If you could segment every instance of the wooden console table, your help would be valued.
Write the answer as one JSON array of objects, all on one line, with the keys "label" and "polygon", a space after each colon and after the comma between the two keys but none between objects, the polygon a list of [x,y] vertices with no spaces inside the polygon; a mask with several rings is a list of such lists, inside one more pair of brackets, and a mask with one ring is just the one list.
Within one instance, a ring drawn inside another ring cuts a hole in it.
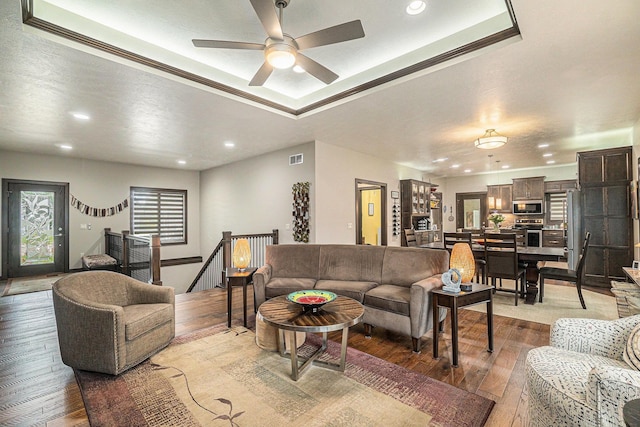
[{"label": "wooden console table", "polygon": [[241,271],[235,268],[227,268],[225,274],[226,278],[227,294],[228,322],[228,327],[231,327],[232,311],[232,300],[233,286],[243,286],[243,324],[246,329],[247,325],[247,288],[248,284],[252,283],[252,279],[254,272],[258,269],[254,268],[247,268]]},{"label": "wooden console table", "polygon": [[432,291],[433,333],[433,355],[434,359],[438,359],[439,355],[438,345],[439,321],[439,307],[446,307],[450,309],[451,315],[452,343],[452,367],[458,367],[458,308],[484,302],[487,303],[488,352],[493,352],[493,287],[487,285],[472,283],[472,291],[461,291],[457,293],[448,292],[444,291],[440,288]]}]

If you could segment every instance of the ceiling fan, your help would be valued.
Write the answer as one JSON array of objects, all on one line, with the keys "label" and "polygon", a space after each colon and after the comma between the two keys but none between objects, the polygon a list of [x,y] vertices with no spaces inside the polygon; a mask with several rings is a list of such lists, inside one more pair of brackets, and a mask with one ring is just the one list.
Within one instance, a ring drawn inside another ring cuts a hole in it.
[{"label": "ceiling fan", "polygon": [[313,76],[327,84],[333,83],[339,76],[319,63],[302,54],[300,50],[337,43],[364,37],[364,31],[360,20],[356,20],[320,30],[294,39],[282,30],[283,9],[289,4],[290,0],[272,0],[250,0],[252,5],[268,36],[264,44],[216,40],[196,39],[192,40],[194,47],[257,50],[264,50],[265,61],[250,82],[248,86],[262,86],[271,74],[274,68],[285,69],[295,65],[299,66]]}]

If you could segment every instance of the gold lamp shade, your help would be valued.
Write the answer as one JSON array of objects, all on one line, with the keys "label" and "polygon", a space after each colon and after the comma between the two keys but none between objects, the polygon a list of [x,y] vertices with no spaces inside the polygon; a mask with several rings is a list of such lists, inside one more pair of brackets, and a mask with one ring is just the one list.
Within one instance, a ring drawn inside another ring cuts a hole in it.
[{"label": "gold lamp shade", "polygon": [[461,272],[462,279],[462,283],[468,283],[472,281],[475,273],[475,259],[469,243],[462,243],[457,243],[453,246],[450,259],[450,268],[454,268]]},{"label": "gold lamp shade", "polygon": [[233,265],[241,271],[244,271],[249,265],[251,261],[251,252],[248,240],[246,239],[238,239],[235,243],[233,254]]}]

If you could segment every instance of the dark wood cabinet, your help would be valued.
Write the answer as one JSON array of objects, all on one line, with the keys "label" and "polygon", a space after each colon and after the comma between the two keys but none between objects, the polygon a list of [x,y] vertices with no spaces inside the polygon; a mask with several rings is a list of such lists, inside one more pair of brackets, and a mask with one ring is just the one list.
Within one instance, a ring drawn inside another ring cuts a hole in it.
[{"label": "dark wood cabinet", "polygon": [[571,189],[575,189],[577,185],[576,180],[558,180],[554,181],[544,181],[544,193],[563,193]]},{"label": "dark wood cabinet", "polygon": [[542,230],[542,247],[559,247],[563,248],[566,246],[565,235],[565,231],[561,229],[557,230]]},{"label": "dark wood cabinet", "polygon": [[[414,180],[401,180],[400,184],[401,196],[401,229],[413,229],[417,231],[430,231],[435,223],[437,230],[437,234],[441,239],[442,227],[442,216],[441,212],[442,194],[437,192],[431,192],[433,184],[426,182]],[[406,239],[404,232],[401,232],[401,242],[402,246],[407,246]]]},{"label": "dark wood cabinet", "polygon": [[487,201],[486,199],[487,212],[494,213],[492,212],[505,213],[512,213],[512,184],[505,184],[503,185],[488,185],[487,188]]},{"label": "dark wood cabinet", "polygon": [[630,147],[617,148],[578,153],[578,167],[579,173],[578,182],[581,198],[581,233],[590,232],[591,236],[588,257],[586,261],[586,284],[595,286],[610,287],[610,280],[624,280],[625,275],[621,267],[633,265],[633,228],[630,203],[630,185],[633,178],[632,169],[632,152]]},{"label": "dark wood cabinet", "polygon": [[512,200],[518,201],[519,200],[542,200],[544,197],[545,186],[544,181],[544,177],[531,177],[529,178],[517,178],[513,179]]}]

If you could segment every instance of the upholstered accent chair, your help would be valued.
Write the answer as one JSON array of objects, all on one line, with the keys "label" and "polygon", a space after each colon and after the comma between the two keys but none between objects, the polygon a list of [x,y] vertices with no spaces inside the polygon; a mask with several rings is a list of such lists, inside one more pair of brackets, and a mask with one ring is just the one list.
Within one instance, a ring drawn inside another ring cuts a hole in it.
[{"label": "upholstered accent chair", "polygon": [[175,335],[175,300],[173,288],[147,284],[118,273],[107,271],[87,271],[66,276],[55,283],[52,289],[54,307],[60,351],[63,363],[77,369],[117,375],[138,364],[169,344]]},{"label": "upholstered accent chair", "polygon": [[526,360],[529,423],[531,427],[566,426],[586,427],[593,426],[624,426],[622,410],[626,402],[640,397],[640,315],[610,321],[572,318],[564,318],[556,321],[551,330],[550,345],[530,350]]}]

